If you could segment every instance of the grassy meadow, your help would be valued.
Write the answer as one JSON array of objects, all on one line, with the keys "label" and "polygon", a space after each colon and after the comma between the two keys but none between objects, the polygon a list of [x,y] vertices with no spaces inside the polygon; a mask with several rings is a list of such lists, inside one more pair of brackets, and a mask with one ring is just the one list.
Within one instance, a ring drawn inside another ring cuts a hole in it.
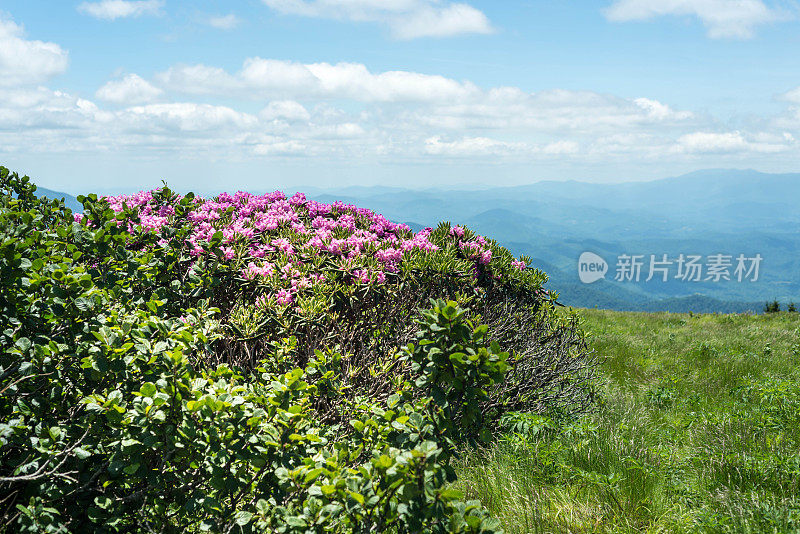
[{"label": "grassy meadow", "polygon": [[487,449],[463,453],[458,468],[458,487],[470,498],[479,498],[509,533],[528,532],[800,532],[800,313],[780,313],[757,316],[638,313],[584,310],[585,326],[594,349],[605,359],[601,366],[601,400],[597,412],[569,422],[539,416],[510,422],[503,440]]}]

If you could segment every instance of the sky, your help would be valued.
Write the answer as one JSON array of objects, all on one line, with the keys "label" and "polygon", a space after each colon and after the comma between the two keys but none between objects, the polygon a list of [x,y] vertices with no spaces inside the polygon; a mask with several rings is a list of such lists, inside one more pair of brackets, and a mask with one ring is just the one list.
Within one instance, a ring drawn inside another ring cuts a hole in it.
[{"label": "sky", "polygon": [[168,183],[172,188],[202,192],[241,189],[253,191],[358,185],[425,187],[477,187],[526,184],[542,180],[613,182],[655,179],[707,168],[750,168],[766,172],[800,172],[800,4],[793,0],[544,0],[540,1],[362,0],[246,0],[225,2],[162,0],[0,0],[0,164],[33,177],[41,186],[71,193],[132,191]]}]

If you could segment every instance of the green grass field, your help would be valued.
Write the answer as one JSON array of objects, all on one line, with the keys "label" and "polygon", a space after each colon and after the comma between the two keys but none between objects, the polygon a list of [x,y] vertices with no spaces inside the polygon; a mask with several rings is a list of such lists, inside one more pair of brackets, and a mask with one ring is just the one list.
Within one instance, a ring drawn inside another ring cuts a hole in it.
[{"label": "green grass field", "polygon": [[576,421],[559,422],[543,417],[519,421],[500,443],[484,450],[465,452],[458,467],[458,486],[470,498],[479,498],[510,532],[800,532],[800,313],[784,313],[756,316],[629,313],[589,310],[582,311],[593,348],[606,360],[600,367],[602,400],[597,411]]}]

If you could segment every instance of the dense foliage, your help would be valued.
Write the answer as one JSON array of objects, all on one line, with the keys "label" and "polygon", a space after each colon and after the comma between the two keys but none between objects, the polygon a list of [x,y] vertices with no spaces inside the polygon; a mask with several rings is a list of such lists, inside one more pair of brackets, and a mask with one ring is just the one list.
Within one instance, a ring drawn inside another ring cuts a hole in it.
[{"label": "dense foliage", "polygon": [[0,432],[0,530],[65,531],[365,532],[392,529],[398,532],[491,532],[498,529],[478,502],[466,502],[449,484],[455,479],[451,461],[460,443],[491,439],[495,422],[509,412],[555,410],[566,413],[584,409],[592,399],[592,361],[574,316],[558,316],[541,285],[547,278],[486,238],[447,224],[417,233],[352,205],[315,203],[299,195],[222,195],[212,200],[178,195],[166,188],[126,197],[80,197],[85,212],[75,215],[60,202],[37,198],[31,181],[0,167]]}]

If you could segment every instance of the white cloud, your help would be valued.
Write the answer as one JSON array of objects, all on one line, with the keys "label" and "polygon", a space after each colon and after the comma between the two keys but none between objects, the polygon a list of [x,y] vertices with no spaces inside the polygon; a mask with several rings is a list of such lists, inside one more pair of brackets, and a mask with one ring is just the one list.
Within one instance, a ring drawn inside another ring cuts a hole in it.
[{"label": "white cloud", "polygon": [[269,7],[282,13],[313,17],[318,17],[344,19],[359,21],[372,21],[383,16],[395,14],[406,13],[420,6],[420,0],[261,0]]},{"label": "white cloud", "polygon": [[484,13],[466,4],[452,4],[444,7],[436,7],[428,6],[412,12],[407,15],[390,20],[389,24],[393,34],[397,39],[408,40],[423,37],[448,37],[466,33],[485,34],[492,33],[493,29],[488,19]]},{"label": "white cloud", "polygon": [[287,90],[292,91],[306,87],[313,90],[313,86],[318,86],[321,81],[316,78],[306,65],[293,62],[260,58],[256,57],[245,60],[242,70],[238,73],[238,81],[246,88],[280,91]]},{"label": "white cloud", "polygon": [[87,151],[91,153],[132,149],[138,154],[172,153],[183,157],[206,154],[212,157],[226,156],[235,157],[255,154],[279,156],[340,153],[351,157],[364,150],[364,142],[350,149],[345,146],[364,136],[365,130],[344,113],[327,110],[313,116],[315,123],[299,120],[313,115],[299,104],[290,102],[272,102],[263,114],[281,118],[277,127],[265,116],[260,117],[228,107],[190,102],[174,102],[125,107],[114,111],[103,109],[93,102],[62,92],[39,87],[35,89],[0,89],[0,154]]},{"label": "white cloud", "polygon": [[797,87],[781,95],[781,100],[789,102],[795,104],[800,104],[800,87]]},{"label": "white cloud", "polygon": [[126,104],[128,105],[150,103],[158,99],[164,92],[135,74],[129,74],[120,80],[110,81],[97,90],[96,95],[98,99],[117,104]]},{"label": "white cloud", "polygon": [[229,94],[235,90],[240,90],[242,83],[220,68],[201,65],[180,65],[170,68],[166,71],[157,75],[156,80],[168,88],[186,94]]},{"label": "white cloud", "polygon": [[119,18],[136,17],[144,15],[157,15],[161,13],[161,9],[164,5],[164,0],[103,0],[96,2],[84,2],[79,5],[77,9],[83,13],[99,19],[110,20],[115,20]]},{"label": "white cloud", "polygon": [[258,122],[257,118],[249,114],[238,112],[228,107],[193,103],[165,103],[131,107],[123,112],[123,118],[142,119],[146,121],[153,121],[161,127],[170,128],[186,131],[219,130],[223,128],[230,128],[244,130],[255,127]]},{"label": "white cloud", "polygon": [[285,120],[290,122],[299,121],[309,121],[310,115],[306,108],[296,101],[287,100],[270,102],[258,115],[263,119],[269,121],[277,119]]},{"label": "white cloud", "polygon": [[186,102],[162,103],[127,107],[116,111],[104,110],[93,102],[64,92],[39,88],[35,91],[25,90],[12,90],[0,91],[0,115],[6,119],[5,128],[21,131],[23,127],[32,131],[72,129],[70,133],[79,136],[101,135],[124,142],[124,134],[142,132],[159,133],[172,132],[177,136],[172,142],[179,144],[181,132],[203,132],[228,136],[231,131],[245,132],[256,129],[259,123],[257,117],[228,107]]},{"label": "white cloud", "polygon": [[[175,66],[157,75],[153,84],[131,74],[98,90],[97,97],[123,105],[155,98],[162,100],[175,93],[249,100],[269,99],[257,115],[241,113],[232,108],[179,102],[125,108],[114,115],[124,131],[151,131],[166,136],[178,131],[199,133],[212,139],[221,134],[214,130],[227,131],[226,147],[234,141],[236,131],[249,153],[278,155],[301,150],[316,157],[379,155],[389,157],[458,157],[462,158],[501,157],[551,159],[571,155],[584,158],[591,151],[622,152],[622,140],[613,146],[596,142],[623,130],[636,134],[659,133],[666,136],[658,146],[673,146],[678,136],[708,125],[690,112],[676,109],[650,98],[627,99],[585,91],[554,90],[530,93],[515,87],[480,88],[471,82],[408,71],[371,72],[363,63],[301,63],[256,57],[245,60],[240,70],[233,73],[209,65]],[[179,147],[183,141],[172,138],[169,142]],[[346,111],[333,105],[348,102]],[[268,138],[253,137],[257,132]]]},{"label": "white cloud", "polygon": [[645,163],[653,165],[708,161],[710,166],[774,157],[778,152],[784,157],[800,156],[800,147],[795,139],[800,126],[767,124],[763,130],[724,130],[708,120],[677,111],[655,100],[631,100],[585,92],[557,91],[529,94],[514,88],[496,88],[465,99],[481,108],[471,115],[467,105],[451,118],[461,123],[456,130],[425,118],[442,119],[440,103],[418,102],[400,106],[376,101],[361,109],[341,109],[320,101],[311,107],[292,100],[275,100],[266,104],[257,115],[232,107],[190,102],[165,102],[108,109],[74,95],[42,88],[0,89],[0,153],[75,152],[119,152],[126,149],[138,155],[174,155],[181,158],[246,158],[259,155],[271,158],[308,157],[320,162],[370,157],[403,161],[450,159],[490,163],[513,162],[526,165],[568,160],[572,164]]},{"label": "white cloud", "polygon": [[[256,99],[347,100],[367,104],[402,102],[421,105],[404,107],[400,112],[403,121],[449,130],[491,128],[535,129],[548,131],[578,130],[595,131],[599,128],[642,127],[657,124],[669,126],[693,121],[696,117],[689,111],[675,110],[665,104],[652,99],[642,98],[631,100],[585,91],[556,90],[528,93],[513,87],[502,87],[483,90],[471,82],[409,71],[371,72],[365,65],[356,63],[304,63],[254,57],[245,60],[241,69],[232,74],[220,68],[203,65],[175,66],[156,76],[156,80],[164,87],[179,93]],[[271,118],[278,118],[279,112],[272,106],[263,111]]]},{"label": "white cloud", "polygon": [[767,122],[772,128],[782,130],[793,130],[797,133],[800,133],[800,87],[798,87],[778,96],[778,100],[785,102],[788,104],[784,112],[777,116],[771,118]]},{"label": "white cloud", "polygon": [[441,136],[433,136],[425,140],[424,147],[425,153],[432,155],[439,155],[459,157],[494,156],[523,156],[527,157],[544,156],[560,156],[577,154],[580,150],[580,146],[576,141],[561,140],[543,144],[536,144],[514,141],[503,141],[486,137],[465,137],[452,141],[443,141]]},{"label": "white cloud", "polygon": [[318,139],[352,139],[359,138],[365,135],[365,131],[358,123],[346,122],[344,123],[319,126],[315,126],[310,133],[310,137]]},{"label": "white cloud", "polygon": [[579,152],[580,148],[578,144],[574,141],[561,140],[547,144],[539,149],[540,153],[551,155],[560,155],[575,154]]},{"label": "white cloud", "polygon": [[680,137],[677,142],[678,146],[685,151],[690,152],[710,153],[717,152],[728,152],[741,150],[747,147],[747,143],[739,132],[711,133],[707,132],[698,132],[687,134]]},{"label": "white cloud", "polygon": [[430,75],[404,71],[389,71],[373,75],[363,64],[340,63],[335,65],[326,63],[308,64],[308,68],[317,79],[323,92],[328,94],[345,96],[350,98],[392,102],[403,101],[439,101],[463,98],[478,92],[477,87],[469,82],[460,82],[437,75]]},{"label": "white cloud", "polygon": [[449,103],[437,105],[427,110],[409,112],[409,117],[434,127],[456,130],[482,128],[527,130],[561,132],[565,131],[597,133],[625,128],[646,128],[657,124],[661,127],[670,127],[694,121],[695,117],[691,112],[674,110],[665,104],[649,99],[627,99],[585,91],[552,90],[535,93],[526,93],[516,88],[505,88],[490,89],[473,99],[453,100]]},{"label": "white cloud", "polygon": [[528,150],[527,144],[515,142],[511,143],[497,140],[485,137],[466,137],[459,140],[451,141],[443,141],[441,136],[434,136],[425,140],[425,152],[434,155],[459,156],[494,155],[501,155]]},{"label": "white cloud", "polygon": [[791,135],[778,137],[761,133],[757,135],[746,135],[739,131],[718,133],[710,132],[696,132],[680,136],[677,141],[676,151],[692,153],[746,153],[750,152],[761,153],[777,153],[790,149],[794,141]]},{"label": "white cloud", "polygon": [[264,97],[319,98],[345,98],[363,102],[397,102],[462,100],[472,95],[477,95],[481,92],[472,82],[461,82],[437,75],[430,75],[405,71],[370,72],[365,65],[354,63],[319,63],[307,64],[255,57],[247,59],[238,73],[232,75],[221,69],[204,65],[182,66],[173,67],[156,76],[158,81],[172,90],[188,94],[236,94],[242,97],[259,99]]},{"label": "white cloud", "polygon": [[66,71],[68,63],[68,53],[57,44],[35,40],[26,40],[23,27],[16,24],[11,20],[2,18],[0,13],[0,86],[34,85]]},{"label": "white cloud", "polygon": [[255,145],[252,150],[254,154],[259,155],[295,156],[304,155],[307,153],[308,147],[300,142],[292,140],[284,141],[276,140],[272,142],[260,143]]},{"label": "white cloud", "polygon": [[363,22],[373,22],[382,24],[388,27],[395,38],[402,39],[413,39],[423,37],[447,37],[464,34],[488,34],[494,31],[489,20],[483,12],[467,4],[444,2],[440,0],[262,0],[264,4],[281,13],[311,17],[327,18]]},{"label": "white cloud", "polygon": [[780,13],[766,6],[762,0],[616,0],[605,12],[607,18],[612,21],[620,22],[646,20],[665,15],[692,16],[699,18],[708,29],[708,35],[713,38],[749,38],[753,36],[755,27],[781,19]]},{"label": "white cloud", "polygon": [[228,30],[233,29],[239,25],[241,21],[236,15],[232,14],[221,16],[213,16],[208,19],[208,24],[213,27],[219,29],[224,30]]},{"label": "white cloud", "polygon": [[627,158],[651,158],[663,155],[665,151],[674,150],[673,141],[668,135],[661,135],[657,133],[644,131],[635,133],[623,132],[597,138],[591,144],[588,151],[591,154],[602,157],[615,156],[623,156]]},{"label": "white cloud", "polygon": [[[480,88],[472,82],[410,71],[373,72],[361,63],[305,63],[250,57],[234,72],[208,65],[175,66],[148,81],[133,73],[110,81],[96,91],[97,103],[46,87],[0,88],[0,154],[55,152],[122,152],[145,156],[223,159],[262,156],[274,159],[302,156],[323,165],[333,161],[415,161],[433,165],[439,160],[458,165],[470,162],[513,163],[518,167],[535,168],[536,163],[572,165],[620,164],[660,166],[704,162],[717,166],[730,162],[754,161],[800,159],[800,145],[794,140],[800,133],[800,90],[791,90],[780,98],[787,103],[782,115],[732,126],[649,97],[627,98],[587,91],[555,90],[528,92],[516,87]],[[203,100],[222,101],[227,105],[211,105]]]},{"label": "white cloud", "polygon": [[632,101],[643,110],[649,118],[656,120],[685,120],[690,119],[694,116],[691,112],[685,111],[674,111],[668,106],[655,100],[644,98],[637,98]]},{"label": "white cloud", "polygon": [[[112,113],[102,111],[90,101],[59,91],[53,91],[43,87],[33,88],[0,90],[0,129],[22,137],[32,136],[45,131],[52,131],[55,136],[60,132],[71,134],[84,131],[87,125],[103,123],[113,117]],[[41,149],[53,148],[42,144]]]}]

